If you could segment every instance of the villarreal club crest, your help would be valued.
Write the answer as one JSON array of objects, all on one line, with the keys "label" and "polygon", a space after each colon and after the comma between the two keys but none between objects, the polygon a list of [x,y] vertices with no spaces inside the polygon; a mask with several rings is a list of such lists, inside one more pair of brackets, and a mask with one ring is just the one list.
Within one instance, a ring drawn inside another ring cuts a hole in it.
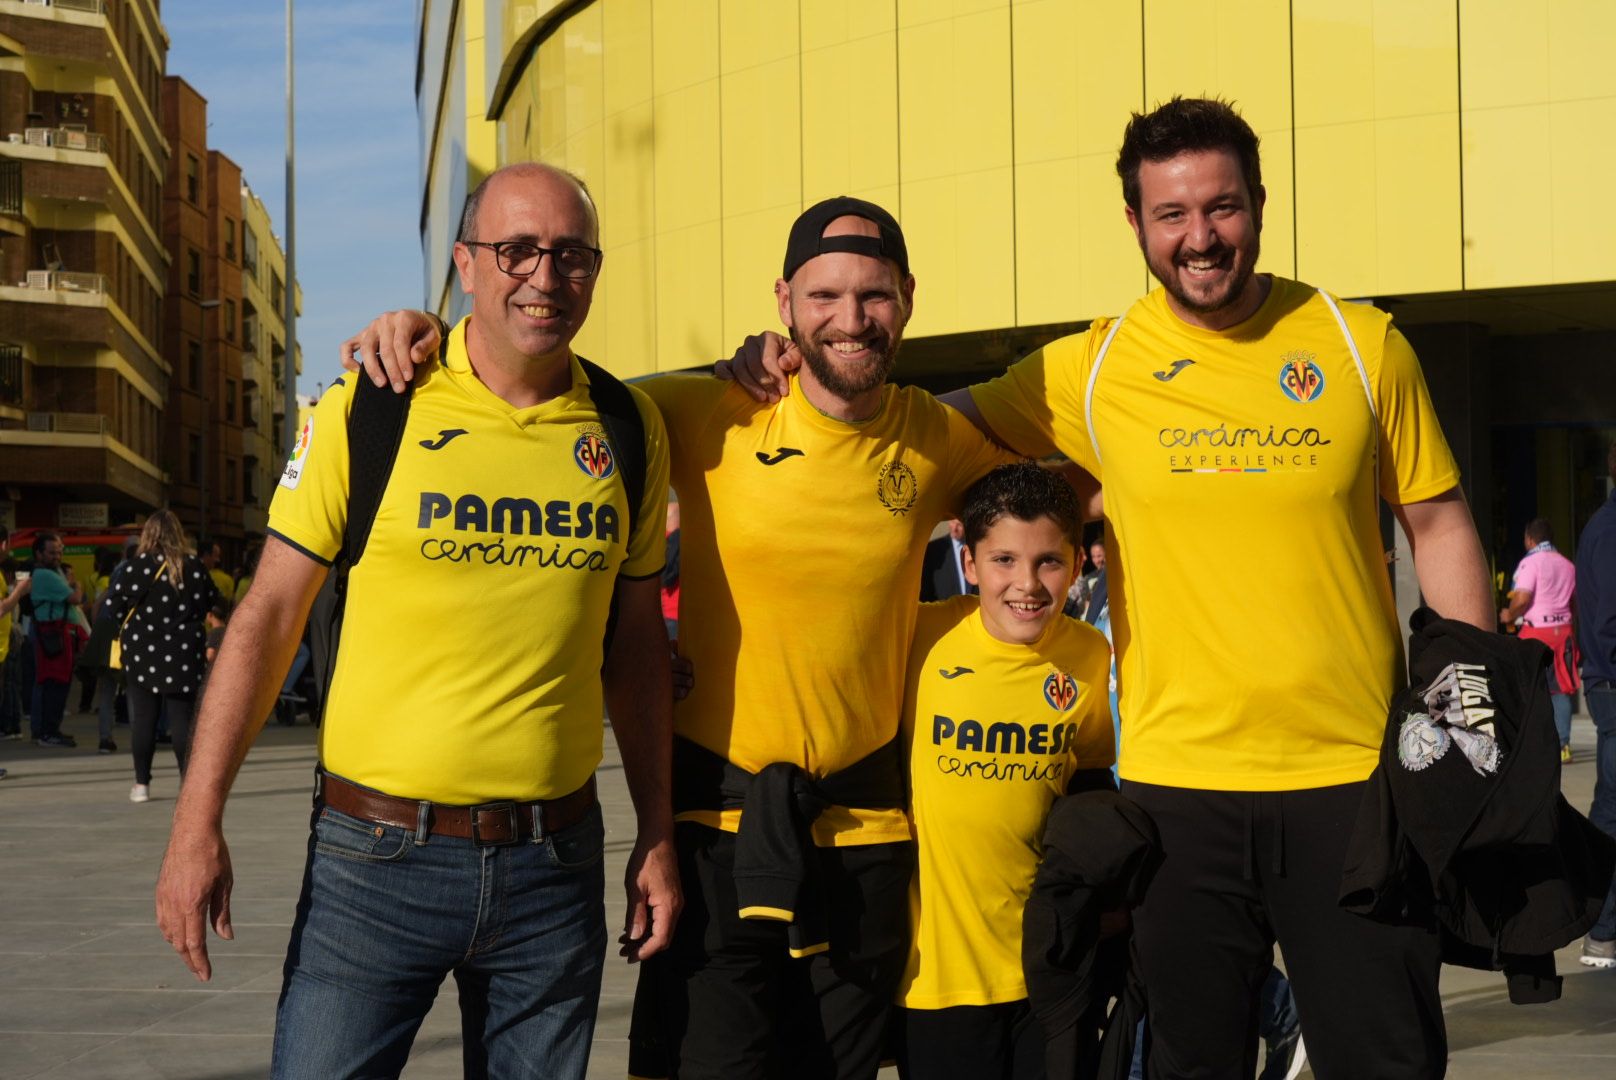
[{"label": "villarreal club crest", "polygon": [[609,443],[606,439],[604,430],[593,425],[586,425],[574,445],[573,452],[574,461],[585,474],[597,480],[609,478],[615,472],[615,456]]},{"label": "villarreal club crest", "polygon": [[1313,401],[1323,394],[1325,383],[1323,373],[1316,363],[1314,354],[1298,351],[1285,354],[1279,374],[1279,385],[1286,397],[1295,402],[1306,403]]}]

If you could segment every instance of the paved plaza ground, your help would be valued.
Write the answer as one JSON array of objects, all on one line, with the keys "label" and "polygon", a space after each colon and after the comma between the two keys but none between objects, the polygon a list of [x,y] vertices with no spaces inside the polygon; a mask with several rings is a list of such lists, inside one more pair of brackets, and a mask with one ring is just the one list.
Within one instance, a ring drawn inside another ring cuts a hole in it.
[{"label": "paved plaza ground", "polygon": [[[80,739],[78,750],[48,750],[17,742],[0,743],[0,764],[11,772],[0,784],[0,1080],[43,1077],[101,1080],[246,1080],[266,1075],[280,971],[303,863],[315,739],[311,727],[268,728],[250,756],[232,798],[226,824],[237,876],[233,903],[236,941],[213,943],[215,978],[207,985],[195,983],[154,927],[152,891],[172,809],[177,777],[172,756],[160,757],[150,804],[129,804],[130,766],[127,754],[97,756],[93,717],[75,716],[66,728]],[[1444,974],[1444,999],[1452,1049],[1452,1078],[1601,1078],[1616,1076],[1616,972],[1595,972],[1578,965],[1574,945],[1560,952],[1565,997],[1553,1006],[1510,1006],[1501,976],[1450,968]],[[623,1078],[633,971],[613,956],[608,962],[590,1077]],[[610,738],[601,786],[607,825],[609,927],[621,925],[624,896],[617,882],[632,839],[632,813]],[[459,1076],[459,1034],[452,985],[424,1024],[405,1078],[420,1080]],[[1573,741],[1580,760],[1565,770],[1564,785],[1572,803],[1585,810],[1592,789],[1592,727],[1579,716]]]}]

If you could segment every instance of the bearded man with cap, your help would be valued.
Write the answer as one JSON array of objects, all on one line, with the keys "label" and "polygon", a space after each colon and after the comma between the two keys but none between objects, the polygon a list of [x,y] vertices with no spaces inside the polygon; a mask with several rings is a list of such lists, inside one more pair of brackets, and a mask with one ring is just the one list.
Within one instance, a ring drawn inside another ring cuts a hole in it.
[{"label": "bearded man with cap", "polygon": [[[695,688],[675,707],[674,807],[685,908],[670,950],[643,965],[631,1037],[630,1075],[688,1080],[774,1076],[875,1077],[888,1014],[907,955],[907,890],[915,859],[904,800],[899,721],[924,546],[936,522],[952,516],[969,483],[1010,458],[960,414],[918,388],[887,384],[915,294],[902,230],[887,211],[863,200],[840,196],[809,207],[793,224],[776,293],[779,315],[806,360],[790,395],[760,403],[737,384],[699,375],[666,376],[638,383],[663,414],[683,521],[681,652],[695,664]],[[375,381],[405,378],[436,343],[421,315],[395,311],[343,345],[345,362],[357,350]]]}]

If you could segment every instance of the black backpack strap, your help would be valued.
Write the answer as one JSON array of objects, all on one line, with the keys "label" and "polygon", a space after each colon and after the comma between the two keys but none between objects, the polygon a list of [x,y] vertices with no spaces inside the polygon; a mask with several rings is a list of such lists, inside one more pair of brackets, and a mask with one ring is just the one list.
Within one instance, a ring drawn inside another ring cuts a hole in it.
[{"label": "black backpack strap", "polygon": [[590,380],[590,395],[618,460],[629,504],[627,537],[631,539],[634,534],[644,496],[647,464],[643,419],[626,384],[593,362],[580,357],[578,361]]},{"label": "black backpack strap", "polygon": [[[628,528],[625,537],[625,549],[632,544],[645,492],[647,462],[644,422],[628,387],[619,379],[591,361],[577,357],[589,380],[590,395],[616,457],[628,500]],[[603,644],[603,659],[609,654],[618,614],[618,598],[614,587]]]},{"label": "black backpack strap", "polygon": [[347,421],[349,452],[349,480],[348,509],[342,544],[312,608],[309,619],[311,659],[320,693],[317,712],[322,719],[329,696],[341,635],[349,571],[362,557],[393,468],[408,416],[413,384],[402,393],[394,393],[390,386],[377,388],[367,377],[354,374],[354,397]]}]

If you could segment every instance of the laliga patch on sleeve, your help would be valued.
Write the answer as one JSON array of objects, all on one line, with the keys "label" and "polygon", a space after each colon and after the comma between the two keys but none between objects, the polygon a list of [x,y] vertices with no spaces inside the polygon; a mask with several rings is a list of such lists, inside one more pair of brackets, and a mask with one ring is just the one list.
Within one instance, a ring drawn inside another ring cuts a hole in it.
[{"label": "laliga patch on sleeve", "polygon": [[300,431],[278,485],[287,489],[297,489],[308,459],[314,430],[314,416],[310,415],[306,419]]}]

